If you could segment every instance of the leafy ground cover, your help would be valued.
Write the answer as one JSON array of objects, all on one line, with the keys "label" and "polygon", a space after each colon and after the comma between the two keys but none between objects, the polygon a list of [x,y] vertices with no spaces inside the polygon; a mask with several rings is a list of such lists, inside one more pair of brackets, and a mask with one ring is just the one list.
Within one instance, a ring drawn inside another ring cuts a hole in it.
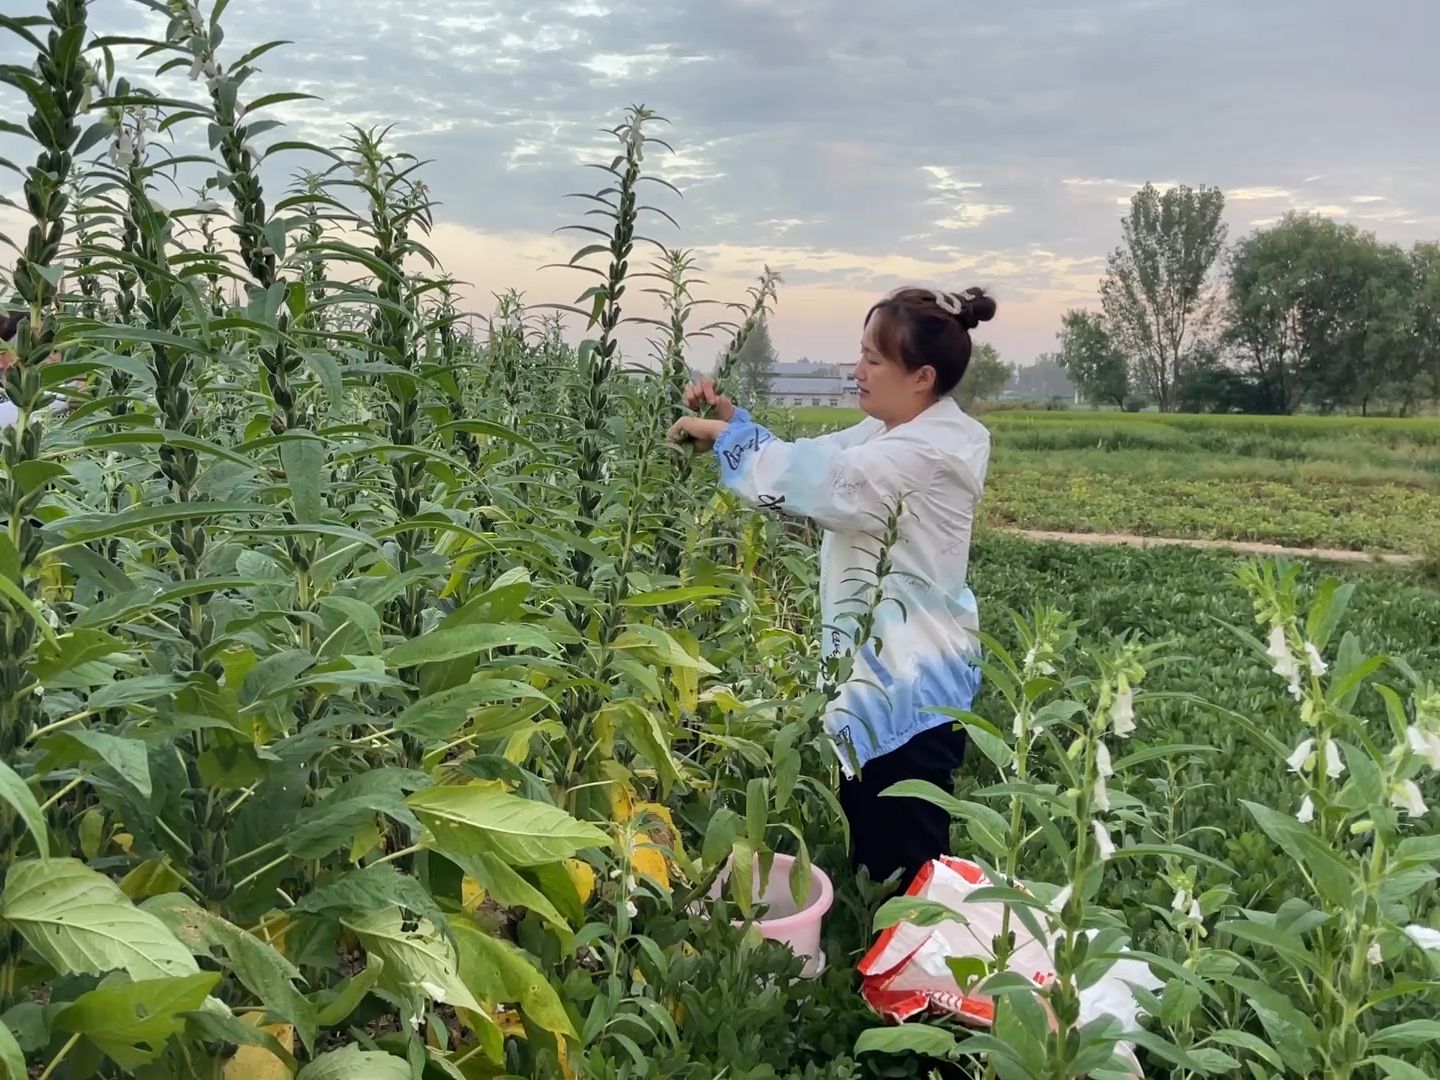
[{"label": "leafy ground cover", "polygon": [[[993,411],[983,416],[994,440],[991,477],[984,506],[985,521],[999,527],[1257,541],[1373,552],[1428,554],[1440,533],[1440,422],[1424,419],[1399,420],[1340,418],[1157,415],[1066,410],[1045,412]],[[798,431],[830,430],[851,423],[859,416],[848,410],[799,410],[785,419]]]},{"label": "leafy ground cover", "polygon": [[[984,537],[974,562],[988,627],[986,692],[968,724],[976,750],[960,792],[918,791],[956,814],[955,851],[994,865],[1017,924],[1054,923],[1060,978],[1043,996],[988,967],[955,973],[1001,1001],[994,1039],[975,1041],[942,1025],[880,1026],[856,998],[853,962],[881,926],[919,914],[847,871],[833,760],[817,729],[821,707],[848,671],[816,657],[815,535],[773,517],[739,514],[715,489],[712,466],[666,446],[697,316],[693,259],[662,247],[642,272],[654,118],[637,108],[617,122],[576,262],[584,340],[568,341],[558,317],[506,295],[481,336],[462,334],[454,287],[424,247],[432,209],[418,164],[366,130],[331,148],[278,140],[264,113],[287,97],[256,85],[261,54],[226,43],[216,9],[170,5],[164,37],[147,45],[93,38],[81,0],[54,0],[44,16],[5,23],[36,64],[0,70],[29,105],[22,205],[33,218],[12,281],[20,318],[3,387],[20,415],[0,444],[0,1076],[70,1078],[777,1078],[1108,1075],[1119,1043],[1134,1041],[1150,1075],[1433,1075],[1436,845],[1427,825],[1440,746],[1435,595],[1405,578],[1357,576],[1355,588],[1195,553],[1081,551]],[[838,886],[822,978],[801,981],[799,960],[753,937],[753,870],[779,851],[827,868]],[[1129,942],[1163,981],[1142,1031],[1079,1021],[1082,993]],[[626,290],[643,280],[666,299],[648,366],[629,371],[618,356]],[[768,272],[720,335],[722,376],[776,294]],[[277,193],[262,164],[292,151],[315,165]],[[196,203],[169,210],[155,195],[173,177],[197,179]],[[155,92],[156,70],[190,77],[184,97]],[[702,900],[729,863],[721,901]]]}]

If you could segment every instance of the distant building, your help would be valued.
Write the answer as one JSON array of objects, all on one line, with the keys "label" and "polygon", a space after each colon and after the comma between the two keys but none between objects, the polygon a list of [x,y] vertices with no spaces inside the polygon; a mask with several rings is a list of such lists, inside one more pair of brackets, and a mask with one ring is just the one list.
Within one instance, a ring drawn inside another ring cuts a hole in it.
[{"label": "distant building", "polygon": [[769,404],[788,407],[857,407],[858,393],[852,370],[848,365],[831,365],[802,361],[794,363],[778,363],[773,366],[767,398]]}]

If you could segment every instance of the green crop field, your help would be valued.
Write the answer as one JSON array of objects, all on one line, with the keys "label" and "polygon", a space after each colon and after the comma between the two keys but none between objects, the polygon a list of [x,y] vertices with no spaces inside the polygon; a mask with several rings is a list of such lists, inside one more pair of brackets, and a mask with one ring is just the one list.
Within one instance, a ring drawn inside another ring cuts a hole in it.
[{"label": "green crop field", "polygon": [[[981,416],[993,437],[991,472],[983,508],[989,525],[1027,529],[1253,541],[1376,552],[1426,554],[1440,544],[1440,420],[1168,415],[1065,410],[1036,412],[992,411]],[[811,435],[849,425],[861,417],[859,411],[816,409],[781,414],[776,426]]]},{"label": "green crop field", "polygon": [[[995,1004],[993,1030],[978,1034],[937,1015],[887,1025],[860,998],[856,961],[885,927],[958,918],[852,874],[821,712],[848,674],[845,660],[821,661],[814,528],[742,509],[717,489],[714,463],[666,443],[688,372],[697,267],[684,252],[647,249],[651,114],[627,111],[595,178],[578,334],[512,292],[480,333],[464,332],[459,291],[425,249],[433,212],[422,168],[371,131],[324,148],[280,138],[261,116],[288,98],[222,37],[223,11],[173,2],[153,44],[94,39],[83,0],[53,0],[44,15],[4,21],[16,63],[0,70],[28,114],[3,132],[23,149],[16,203],[28,216],[7,302],[19,315],[3,379],[15,415],[0,443],[0,1080],[556,1080],[821,1080],[1125,1076],[1131,1048],[1148,1077],[1440,1076],[1440,847],[1429,802],[1440,797],[1440,599],[1422,569],[1323,571],[1184,550],[1136,551],[1036,543],[988,530],[975,545],[972,575],[985,629],[984,688],[965,724],[972,748],[957,791],[907,790],[950,811],[954,853],[986,864],[1008,928],[945,978]],[[989,521],[1081,528],[1135,528],[1419,550],[1436,525],[1436,424],[998,414]],[[812,903],[811,866],[834,881],[820,977],[802,979],[802,959],[757,935],[758,882],[777,854],[793,857],[792,900]],[[651,368],[630,378],[618,353],[632,280],[664,297]],[[1122,953],[1154,976],[1128,1027],[1092,999]],[[1056,977],[1042,988],[1005,967],[1019,927],[1051,944]],[[776,297],[768,273],[720,355],[723,376]],[[283,152],[311,167],[280,188],[261,163]],[[173,175],[189,169],[206,199],[175,210]],[[151,79],[189,70],[180,99],[145,92]]]}]

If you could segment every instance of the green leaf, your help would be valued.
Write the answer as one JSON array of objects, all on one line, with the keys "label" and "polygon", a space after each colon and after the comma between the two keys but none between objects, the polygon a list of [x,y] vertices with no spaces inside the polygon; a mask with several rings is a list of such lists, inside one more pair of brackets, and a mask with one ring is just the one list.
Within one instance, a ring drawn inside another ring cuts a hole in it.
[{"label": "green leaf", "polygon": [[86,703],[92,710],[99,711],[120,708],[168,696],[183,686],[185,682],[173,675],[162,674],[141,676],[122,680],[104,685],[92,693]]},{"label": "green leaf", "polygon": [[1367,1039],[1368,1046],[1377,1049],[1411,1049],[1440,1039],[1440,1021],[1423,1019],[1417,1019],[1396,1024],[1375,1033]]},{"label": "green leaf", "polygon": [[28,596],[18,587],[8,574],[0,572],[0,594],[15,604],[28,615],[44,639],[53,646],[56,642],[56,634]]},{"label": "green leaf", "polygon": [[916,897],[898,896],[887,900],[877,912],[874,918],[873,931],[878,933],[904,922],[909,922],[920,927],[932,927],[948,921],[963,925],[968,922],[964,915],[937,901]]},{"label": "green leaf", "polygon": [[[317,603],[319,607],[337,612],[350,625],[361,632],[372,652],[379,654],[383,648],[381,637],[381,621],[379,613],[375,607],[349,596],[331,594],[320,598]],[[341,636],[337,626],[336,635]]]},{"label": "green leaf", "polygon": [[530,701],[548,708],[554,705],[553,699],[531,685],[515,680],[493,678],[481,673],[465,684],[424,697],[403,710],[395,722],[395,729],[422,739],[432,740],[448,738],[466,719],[470,711],[480,706],[519,699]]},{"label": "green leaf", "polygon": [[633,649],[650,651],[661,666],[694,670],[707,674],[718,674],[719,670],[702,658],[689,652],[671,635],[658,627],[643,625],[631,625],[617,638],[612,647],[621,650]]},{"label": "green leaf", "polygon": [[1275,1068],[1284,1070],[1284,1062],[1280,1055],[1262,1039],[1252,1033],[1229,1029],[1225,1029],[1211,1033],[1209,1040],[1235,1049],[1250,1052]]},{"label": "green leaf", "polygon": [[72,859],[15,862],[10,866],[0,900],[0,918],[12,924],[59,974],[100,974],[122,969],[138,980],[193,974],[199,970],[188,949],[154,916],[137,908],[110,879]]},{"label": "green leaf", "polygon": [[498,648],[534,649],[552,655],[560,651],[560,647],[551,637],[535,627],[519,624],[471,624],[449,629],[438,630],[404,642],[391,649],[386,657],[387,665],[397,668],[405,668],[463,657]]},{"label": "green leaf", "polygon": [[304,524],[319,523],[324,507],[321,487],[325,477],[326,446],[322,440],[307,436],[286,438],[280,444],[279,453],[291,494],[291,501],[297,521]]},{"label": "green leaf", "polygon": [[223,951],[236,978],[269,1010],[294,1025],[306,1047],[313,1050],[317,1027],[313,1006],[293,984],[304,980],[297,968],[269,944],[200,907],[184,896],[171,894],[155,898],[142,905],[142,909],[156,916],[198,957],[216,958],[216,950]]},{"label": "green leaf", "polygon": [[0,1022],[0,1080],[29,1080],[24,1054],[14,1036],[4,1022]]},{"label": "green leaf", "polygon": [[425,918],[408,919],[399,907],[389,906],[341,922],[352,931],[368,955],[378,956],[385,964],[379,980],[381,986],[414,999],[424,998],[480,1013],[484,1009],[460,977],[456,949],[438,927]]},{"label": "green leaf", "polygon": [[132,1070],[157,1058],[170,1038],[180,1033],[184,1026],[183,1014],[199,1010],[222,976],[217,972],[204,972],[186,976],[149,979],[126,984],[105,985],[82,995],[55,1017],[55,1026],[64,1031],[82,1034],[123,1067]]},{"label": "green leaf", "polygon": [[147,746],[141,740],[124,738],[86,729],[71,729],[47,738],[43,743],[46,753],[40,764],[41,769],[46,772],[78,763],[103,762],[138,793],[142,800],[148,800],[152,792]]},{"label": "green leaf", "polygon": [[620,602],[622,607],[635,608],[660,607],[687,603],[697,600],[733,595],[730,590],[716,586],[686,586],[651,591],[627,597]]},{"label": "green leaf", "polygon": [[1275,926],[1257,922],[1238,920],[1223,920],[1215,928],[1247,942],[1264,946],[1274,951],[1293,964],[1313,974],[1318,970],[1316,960],[1298,937],[1287,933]]},{"label": "green leaf", "polygon": [[956,1051],[957,1043],[953,1035],[943,1029],[920,1024],[902,1024],[894,1027],[869,1029],[861,1034],[854,1045],[856,1055],[867,1053],[898,1054],[911,1053],[934,1058],[948,1058]]},{"label": "green leaf", "polygon": [[48,834],[43,813],[35,796],[23,779],[4,761],[0,761],[0,798],[14,810],[35,840],[38,852],[42,859],[49,855]]},{"label": "green leaf", "polygon": [[1241,800],[1244,806],[1271,840],[1310,873],[1317,888],[1326,902],[1336,907],[1343,907],[1351,900],[1352,878],[1348,867],[1311,831],[1293,818],[1257,803]]},{"label": "green leaf", "polygon": [[376,863],[356,870],[347,871],[334,880],[315,889],[299,900],[293,909],[296,913],[333,917],[358,914],[380,907],[398,906],[427,917],[438,926],[443,919],[443,914],[429,891],[415,878],[401,873],[390,863]]},{"label": "green leaf", "polygon": [[379,977],[383,972],[384,962],[379,956],[370,956],[367,967],[346,981],[336,995],[318,1011],[317,1018],[321,1027],[331,1027],[339,1024],[348,1018],[378,981]]},{"label": "green leaf", "polygon": [[563,935],[570,934],[572,929],[569,922],[545,893],[538,889],[523,877],[501,857],[490,851],[465,851],[450,847],[437,839],[434,846],[435,850],[450,860],[484,889],[487,895],[497,903],[507,908],[530,910],[543,919]]},{"label": "green leaf", "polygon": [[532,961],[513,944],[485,933],[472,920],[452,916],[450,923],[457,940],[461,979],[489,1004],[516,1004],[532,1023],[557,1035],[578,1037],[559,995]]},{"label": "green leaf", "polygon": [[226,502],[192,502],[183,504],[167,504],[135,507],[115,514],[93,515],[63,519],[57,524],[69,543],[87,543],[93,540],[117,537],[180,520],[206,521],[226,515],[272,515],[279,512],[278,508],[255,504]]},{"label": "green leaf", "polygon": [[1432,1075],[1402,1060],[1385,1055],[1376,1055],[1366,1060],[1378,1066],[1385,1080],[1434,1080]]},{"label": "green leaf", "polygon": [[336,1051],[321,1055],[298,1073],[295,1080],[412,1080],[411,1067],[405,1059],[378,1051],[363,1051],[353,1044]]},{"label": "green leaf", "polygon": [[428,779],[424,774],[398,769],[386,769],[359,774],[346,781],[322,802],[305,810],[284,837],[285,849],[302,858],[320,859],[337,848],[350,845],[359,828],[373,821],[375,814],[383,814],[418,831],[420,823],[405,804],[404,792],[424,786]]},{"label": "green leaf", "polygon": [[561,861],[586,848],[610,848],[610,838],[593,825],[579,821],[557,807],[489,788],[468,785],[433,787],[409,797],[407,805],[440,842],[466,852],[493,851],[514,866],[534,866]]}]

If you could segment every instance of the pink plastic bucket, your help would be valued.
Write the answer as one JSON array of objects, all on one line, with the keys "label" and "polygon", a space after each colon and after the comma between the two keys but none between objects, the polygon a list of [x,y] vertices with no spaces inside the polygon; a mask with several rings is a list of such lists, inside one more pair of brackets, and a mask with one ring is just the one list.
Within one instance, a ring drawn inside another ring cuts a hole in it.
[{"label": "pink plastic bucket", "polygon": [[[765,889],[755,902],[766,909],[766,915],[754,923],[756,930],[765,938],[785,944],[797,955],[805,959],[802,977],[815,978],[825,970],[825,959],[820,943],[821,923],[834,901],[833,886],[827,875],[815,865],[811,866],[811,885],[804,907],[798,909],[790,889],[789,876],[795,861],[792,856],[776,854]],[[711,888],[710,898],[719,898],[728,880],[728,866]],[[759,859],[757,855],[753,880],[759,881]],[[744,925],[743,921],[736,920],[735,925]]]}]

